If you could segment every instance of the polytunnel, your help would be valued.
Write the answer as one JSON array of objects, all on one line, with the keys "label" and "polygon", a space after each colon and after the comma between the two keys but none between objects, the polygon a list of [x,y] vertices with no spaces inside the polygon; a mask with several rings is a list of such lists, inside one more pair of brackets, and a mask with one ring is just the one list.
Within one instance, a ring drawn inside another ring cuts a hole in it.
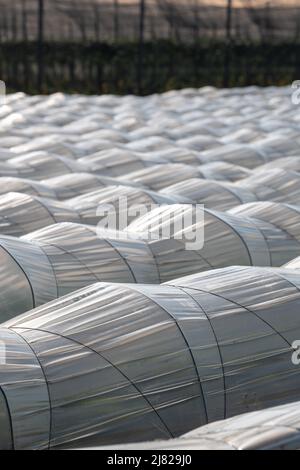
[{"label": "polytunnel", "polygon": [[80,222],[80,217],[74,209],[61,202],[52,199],[39,197],[31,195],[11,192],[0,196],[0,233],[4,235],[20,236],[57,222],[63,222],[67,221],[74,222]]},{"label": "polytunnel", "polygon": [[196,166],[200,165],[199,153],[195,151],[188,149],[182,148],[172,145],[171,144],[168,148],[164,148],[158,151],[154,151],[148,152],[143,153],[146,159],[151,159],[158,162],[162,161],[166,163],[181,164]]},{"label": "polytunnel", "polygon": [[77,447],[174,438],[210,422],[221,420],[247,412],[294,402],[300,399],[299,380],[300,369],[294,365],[291,359],[293,352],[292,344],[300,334],[299,302],[300,273],[287,269],[233,267],[192,276],[161,285],[111,284],[99,283],[20,316],[2,325],[0,329],[0,340],[6,351],[6,364],[0,363],[0,391],[5,398],[0,400],[5,427],[1,431],[0,447],[10,446],[15,449],[37,449]]},{"label": "polytunnel", "polygon": [[210,180],[205,180],[198,178],[191,178],[172,185],[165,188],[160,191],[160,194],[186,197],[195,203],[204,204],[208,209],[227,210],[237,205],[257,200],[255,197],[249,190],[242,188],[238,188],[234,185],[230,183]]},{"label": "polytunnel", "polygon": [[300,207],[289,204],[285,204],[276,202],[263,201],[261,202],[256,202],[245,204],[232,208],[229,212],[232,214],[245,217],[257,218],[270,223],[284,231],[292,238],[300,242]]},{"label": "polytunnel", "polygon": [[[149,191],[132,187],[129,187],[125,186],[108,186],[97,191],[63,201],[26,194],[10,192],[6,194],[0,195],[0,228],[1,234],[7,235],[20,236],[55,223],[64,222],[81,222],[93,225],[98,224],[107,214],[110,210],[116,213],[116,222],[119,222],[121,213],[123,212],[125,222],[128,223],[138,217],[141,211],[150,210],[151,207],[160,204],[173,204],[190,202],[188,199],[180,196],[170,196],[159,194]],[[65,188],[59,188],[63,192]],[[125,202],[125,207],[121,204]]]},{"label": "polytunnel", "polygon": [[87,173],[70,173],[39,181],[24,178],[12,177],[0,177],[0,195],[4,195],[10,192],[15,192],[38,196],[60,200],[66,200],[104,188],[107,186],[123,184],[116,179],[108,177],[103,177]]},{"label": "polytunnel", "polygon": [[[76,147],[78,150],[78,154],[77,158],[82,158],[87,155],[94,154],[100,152],[104,150],[110,150],[113,144],[111,140],[102,139],[98,138],[98,131],[94,132],[88,132],[87,134],[83,134],[81,142],[76,143]],[[120,144],[116,143],[114,146],[120,147]]]},{"label": "polytunnel", "polygon": [[[288,238],[286,234],[270,224],[253,219],[244,220],[221,213],[205,211],[204,222],[201,217],[198,222],[191,206],[179,206],[175,205],[172,209],[168,206],[158,208],[133,223],[123,232],[108,231],[85,225],[69,223],[56,224],[19,238],[0,236],[1,255],[0,284],[6,285],[7,273],[10,272],[9,282],[14,279],[10,288],[6,287],[2,293],[2,306],[0,312],[1,321],[98,281],[142,283],[161,283],[181,276],[235,264],[246,265],[279,266],[298,255],[300,243]],[[183,215],[182,209],[192,218],[188,220],[191,225],[178,234],[170,233],[167,239],[160,237],[158,229],[166,222],[170,224],[170,232],[175,231],[171,221]],[[187,242],[193,241],[194,231],[194,220],[199,225],[196,230],[204,229],[205,245],[187,247]],[[17,296],[13,294],[16,283],[23,286]],[[148,223],[150,223],[150,238],[144,235],[148,230]],[[221,248],[219,240],[224,244]]]},{"label": "polytunnel", "polygon": [[[287,157],[287,156],[282,158],[276,159],[276,168],[280,168],[289,171],[295,171],[299,173],[300,171],[300,158],[299,156],[295,156]],[[267,163],[264,163],[266,164],[260,166],[255,169],[255,173],[258,172],[263,172],[268,171],[274,169],[274,163],[275,162],[271,161]]]},{"label": "polytunnel", "polygon": [[[232,450],[299,450],[300,446],[300,402],[296,402],[256,412],[246,413],[236,417],[203,426],[188,433],[176,439],[171,439],[164,441],[158,441],[123,445],[119,445],[112,447],[97,447],[96,450],[106,450],[110,449],[119,450]],[[86,450],[92,450],[95,448],[86,448]]]},{"label": "polytunnel", "polygon": [[25,177],[29,175],[30,174],[30,170],[26,167],[16,167],[5,161],[5,162],[0,161],[0,177],[19,177],[23,176]]},{"label": "polytunnel", "polygon": [[60,196],[59,198],[64,200],[69,199],[101,189],[111,185],[120,185],[119,181],[113,178],[102,176],[95,175],[90,173],[71,173],[43,180],[42,182],[48,186],[53,190],[57,191]]},{"label": "polytunnel", "polygon": [[200,176],[207,179],[216,180],[220,180],[232,182],[235,182],[251,175],[252,174],[251,170],[240,166],[224,162],[215,161],[215,162],[203,164],[197,167],[200,172]]},{"label": "polytunnel", "polygon": [[152,134],[151,136],[141,138],[133,140],[126,144],[126,148],[134,152],[141,153],[155,151],[157,151],[161,149],[168,148],[173,144],[173,141],[168,138],[160,136],[156,136]]},{"label": "polytunnel", "polygon": [[119,177],[135,171],[142,170],[146,167],[153,165],[152,161],[147,162],[147,160],[133,151],[122,149],[111,148],[81,158],[76,162],[84,167],[89,169],[90,172],[104,176]]},{"label": "polytunnel", "polygon": [[263,135],[261,131],[257,129],[254,128],[254,126],[248,127],[244,127],[244,125],[241,129],[239,126],[236,130],[232,130],[229,134],[224,136],[220,139],[224,145],[225,144],[235,143],[242,144],[251,144],[251,142],[262,137]]},{"label": "polytunnel", "polygon": [[176,140],[176,144],[180,147],[181,147],[199,152],[200,152],[221,146],[221,142],[217,139],[211,136],[199,135],[194,135],[190,136],[187,136],[184,138]]},{"label": "polytunnel", "polygon": [[5,195],[11,192],[18,193],[22,193],[30,195],[39,196],[49,198],[58,199],[58,194],[56,191],[46,184],[32,180],[23,178],[11,177],[0,177],[0,195]]},{"label": "polytunnel", "polygon": [[[259,140],[252,143],[252,147],[257,151],[264,155],[266,161],[270,161],[275,160],[282,157],[282,155],[289,156],[297,156],[299,153],[299,143],[296,138],[291,138],[287,136],[272,134],[271,134]],[[298,138],[298,133],[296,129],[296,135]]]},{"label": "polytunnel", "polygon": [[99,237],[95,228],[78,224],[64,223],[47,227],[20,239],[11,237],[0,236],[0,277],[1,293],[0,322],[1,322],[74,291],[100,281],[140,283],[159,283],[159,277],[153,256],[146,243],[141,240],[133,240],[123,237],[116,238],[108,237]]},{"label": "polytunnel", "polygon": [[261,151],[255,149],[248,145],[236,144],[228,144],[205,151],[201,153],[201,159],[202,163],[210,163],[214,161],[221,161],[244,167],[250,169],[252,169],[264,163],[265,163],[265,159]]},{"label": "polytunnel", "polygon": [[[76,209],[81,219],[82,223],[94,225],[98,224],[101,219],[105,217],[110,210],[115,212],[116,229],[124,229],[131,222],[137,218],[140,214],[150,210],[158,205],[165,205],[183,203],[191,203],[192,201],[186,197],[180,195],[162,194],[141,188],[126,186],[107,186],[107,187],[66,201],[67,205]],[[120,226],[122,216],[124,216],[124,226]]]}]

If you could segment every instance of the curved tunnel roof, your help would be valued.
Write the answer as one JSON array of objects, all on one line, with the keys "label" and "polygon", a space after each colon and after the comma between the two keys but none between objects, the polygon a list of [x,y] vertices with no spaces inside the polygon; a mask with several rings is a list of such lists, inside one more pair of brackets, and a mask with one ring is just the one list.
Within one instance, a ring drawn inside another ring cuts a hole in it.
[{"label": "curved tunnel roof", "polygon": [[[176,437],[205,423],[234,416],[243,412],[299,400],[299,369],[291,362],[292,344],[300,333],[299,301],[300,276],[291,270],[258,268],[234,267],[176,280],[164,285],[108,284],[97,284],[32,311],[5,324],[0,330],[0,338],[7,346],[8,365],[0,376],[0,386],[6,397],[12,417],[15,449],[29,447],[28,428],[35,441],[29,445],[40,448],[133,441],[138,436],[140,440]],[[37,387],[30,394],[32,402],[19,401],[19,394],[28,381],[35,381]],[[22,364],[15,348],[22,348],[28,359]],[[21,404],[24,424],[18,427]],[[13,386],[17,379],[19,391]],[[247,282],[248,290],[242,289]]]}]

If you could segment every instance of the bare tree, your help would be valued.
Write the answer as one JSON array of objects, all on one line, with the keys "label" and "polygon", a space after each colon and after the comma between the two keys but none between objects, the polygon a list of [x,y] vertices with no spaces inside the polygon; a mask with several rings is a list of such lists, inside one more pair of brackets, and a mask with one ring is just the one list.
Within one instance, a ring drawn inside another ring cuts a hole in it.
[{"label": "bare tree", "polygon": [[92,15],[92,24],[94,32],[94,38],[96,42],[100,42],[101,38],[101,8],[100,3],[96,0],[92,0],[94,1],[90,1],[90,7]]},{"label": "bare tree", "polygon": [[250,19],[252,23],[256,28],[258,32],[261,42],[265,43],[269,42],[274,38],[274,34],[276,29],[275,20],[273,16],[271,6],[269,2],[268,2],[262,7],[253,6],[252,0],[248,0],[246,8]]},{"label": "bare tree", "polygon": [[120,13],[119,10],[119,2],[118,0],[114,0],[114,10],[113,14],[114,28],[114,41],[117,42],[119,41],[120,23],[119,18]]},{"label": "bare tree", "polygon": [[44,7],[44,0],[38,0],[38,42],[37,53],[38,75],[38,82],[37,84],[39,92],[42,92],[43,88],[44,76],[44,18],[45,14]]}]

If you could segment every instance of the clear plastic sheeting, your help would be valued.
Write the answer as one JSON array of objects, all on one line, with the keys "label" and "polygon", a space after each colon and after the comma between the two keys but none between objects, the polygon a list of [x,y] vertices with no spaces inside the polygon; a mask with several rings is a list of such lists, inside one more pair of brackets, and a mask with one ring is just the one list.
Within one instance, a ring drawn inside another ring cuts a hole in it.
[{"label": "clear plastic sheeting", "polygon": [[201,159],[202,163],[209,163],[213,161],[222,161],[233,164],[242,166],[251,169],[264,163],[265,159],[261,151],[250,147],[246,145],[233,144],[230,144],[214,148],[203,152],[201,155]]},{"label": "clear plastic sheeting", "polygon": [[204,180],[193,178],[167,187],[162,190],[161,194],[187,197],[189,199],[193,202],[203,204],[209,209],[226,210],[240,204],[257,200],[255,197],[248,189],[239,188],[229,183],[210,180]]},{"label": "clear plastic sheeting", "polygon": [[[300,110],[291,102],[291,87],[255,87],[220,89],[210,87],[175,90],[148,96],[91,96],[56,94],[48,96],[28,96],[23,93],[8,94],[0,115],[0,321],[0,357],[0,449],[33,449],[98,447],[156,440],[175,444],[192,439],[186,434],[196,428],[193,446],[202,448],[226,447],[245,448],[289,446],[298,441],[294,426],[278,411],[278,426],[262,430],[266,409],[300,401],[299,368],[291,359],[300,336],[300,208]],[[239,418],[238,425],[219,421],[260,409],[261,423],[252,415]],[[250,423],[251,430],[240,422]],[[4,350],[7,362],[1,360]]]},{"label": "clear plastic sheeting", "polygon": [[88,167],[93,173],[107,176],[116,177],[135,171],[141,170],[148,166],[146,159],[145,159],[134,152],[126,150],[113,148],[109,150],[105,150],[82,158],[77,161],[84,167]]},{"label": "clear plastic sheeting", "polygon": [[[228,213],[204,209],[204,224],[196,214],[203,209],[191,206],[173,205],[152,210],[149,214],[137,219],[129,225],[127,232],[147,237],[149,245],[159,268],[161,282],[174,278],[198,272],[237,264],[242,265],[279,266],[296,257],[299,252],[300,246],[298,241],[292,238],[284,231],[272,224],[255,219],[235,216]],[[203,231],[204,243],[203,248],[186,249],[186,243],[195,240],[195,236],[199,231]],[[178,217],[184,218],[184,213],[193,222],[189,226],[177,228],[176,221]],[[161,233],[165,224],[169,224],[169,236],[165,238],[155,239],[156,235]]]},{"label": "clear plastic sheeting", "polygon": [[235,182],[251,175],[251,170],[238,165],[228,163],[220,161],[216,161],[211,163],[203,164],[198,167],[202,177],[205,178],[215,180],[222,180],[231,182]]},{"label": "clear plastic sheeting", "polygon": [[[8,95],[0,116],[1,130],[0,176],[16,176],[38,180],[74,172],[89,172],[100,175],[123,177],[156,165],[185,165],[190,168],[215,164],[242,167],[245,171],[259,167],[265,163],[272,165],[279,159],[278,168],[282,165],[282,156],[298,158],[299,152],[299,119],[290,98],[291,92],[289,87],[261,89],[255,86],[242,89],[220,90],[209,87],[199,89],[180,90],[145,97],[125,96],[70,96],[58,93],[49,97],[41,96],[30,97],[23,94]],[[210,170],[204,169],[210,173],[204,178],[215,179]],[[234,173],[237,181],[239,173]],[[201,175],[194,173],[191,177]],[[215,168],[216,175],[220,171]]]},{"label": "clear plastic sheeting", "polygon": [[[99,233],[95,227],[78,224],[66,223],[50,226],[25,236],[21,240],[11,237],[0,237],[0,246],[3,250],[0,281],[2,286],[2,305],[0,311],[0,320],[4,321],[34,307],[99,281],[130,283],[160,283],[182,276],[234,264],[247,265],[280,266],[285,262],[294,258],[299,252],[299,242],[288,236],[286,232],[268,223],[254,219],[244,219],[220,212],[204,211],[204,227],[201,220],[197,228],[193,224],[196,209],[191,206],[168,205],[155,209],[147,215],[133,222],[125,232],[114,232],[103,230]],[[183,208],[187,213],[192,212],[191,226],[182,228],[182,233],[174,233],[175,228],[172,224],[182,213]],[[172,238],[145,237],[145,232],[158,233],[167,216]],[[204,230],[205,243],[203,247],[187,247],[186,243],[192,239],[195,230]],[[17,282],[20,287],[18,295],[14,295],[14,286]]]},{"label": "clear plastic sheeting", "polygon": [[[170,147],[161,149],[157,151],[146,152],[142,154],[147,159],[152,159],[153,161],[158,163],[161,162],[177,164],[184,164],[189,165],[198,166],[200,162],[199,157],[199,152],[191,150],[192,149],[181,148],[175,145],[171,145]],[[151,130],[148,131],[151,132]]]},{"label": "clear plastic sheeting", "polygon": [[22,177],[22,176],[26,177],[31,174],[30,173],[30,169],[27,168],[29,167],[17,167],[12,165],[8,162],[6,162],[0,161],[0,177]]},{"label": "clear plastic sheeting", "polygon": [[58,195],[56,191],[47,185],[33,180],[13,177],[0,177],[0,195],[4,195],[10,192],[15,192],[44,197],[57,199]]},{"label": "clear plastic sheeting", "polygon": [[0,442],[0,449],[7,446],[7,437],[10,433],[12,441],[12,449],[17,450],[30,449],[34,450],[41,449],[47,449],[49,446],[49,439],[51,427],[51,417],[49,395],[46,380],[38,359],[31,347],[23,337],[17,333],[4,328],[0,328],[1,345],[5,345],[6,363],[0,363],[0,390],[5,400],[10,418],[10,422],[6,422],[9,429],[2,428],[1,434],[6,434],[4,441],[4,447]]},{"label": "clear plastic sheeting", "polygon": [[[291,156],[298,156],[299,152],[299,143],[297,138],[291,138],[288,136],[278,135],[274,135],[270,134],[272,135],[267,136],[260,140],[256,141],[252,144],[255,149],[265,156],[266,161],[275,160],[282,157],[282,155]],[[272,128],[268,131],[275,131]],[[296,131],[295,136],[299,137],[298,136]]]},{"label": "clear plastic sheeting", "polygon": [[4,321],[26,311],[81,288],[100,281],[131,283],[159,283],[160,279],[155,260],[147,243],[141,240],[132,240],[124,238],[98,237],[95,227],[66,223],[47,227],[41,230],[20,239],[9,237],[0,237],[0,282],[1,286],[0,297],[1,301],[0,314],[0,322]]},{"label": "clear plastic sheeting", "polygon": [[15,157],[9,160],[10,165],[20,168],[20,174],[24,167],[26,170],[26,177],[38,180],[42,180],[46,178],[53,177],[68,173],[87,171],[86,168],[79,163],[67,157],[40,151],[42,152],[35,152],[24,154]]},{"label": "clear plastic sheeting", "polygon": [[180,139],[177,140],[177,145],[192,150],[200,152],[214,148],[221,144],[217,139],[211,136],[197,135],[193,135]]},{"label": "clear plastic sheeting", "polygon": [[5,235],[20,236],[51,224],[65,221],[76,222],[80,221],[79,215],[71,208],[60,202],[46,198],[42,198],[26,194],[16,193],[11,193],[0,196],[0,233]]},{"label": "clear plastic sheeting", "polygon": [[142,443],[122,445],[116,445],[112,447],[85,448],[84,450],[153,450],[255,450],[299,450],[300,446],[300,402],[297,402],[259,411],[243,414],[239,416],[207,425],[203,426],[184,435],[179,438],[166,441],[158,441]]},{"label": "clear plastic sheeting", "polygon": [[[22,417],[22,432],[13,442],[15,448],[77,447],[132,442],[177,437],[209,422],[228,418],[244,413],[300,400],[299,379],[300,369],[291,362],[293,341],[300,336],[299,302],[300,274],[288,269],[233,267],[178,279],[163,285],[110,284],[102,283],[94,285],[39,308],[2,325],[0,338],[12,353],[7,365],[1,367],[0,384],[12,414],[13,436],[18,428],[18,418]],[[30,394],[31,401],[22,402],[27,382],[31,380],[28,364],[36,364],[33,380],[39,380],[35,392]],[[21,356],[13,353],[20,347],[26,352],[24,366],[15,367]],[[13,385],[18,382],[18,394]],[[49,412],[52,421],[49,430]]]},{"label": "clear plastic sheeting", "polygon": [[68,174],[62,175],[56,177],[43,180],[42,183],[48,187],[57,194],[57,199],[65,200],[68,199],[92,192],[110,185],[116,184],[120,184],[119,182],[111,178],[98,176],[90,173],[72,173]]},{"label": "clear plastic sheeting", "polygon": [[256,172],[251,176],[242,180],[235,185],[247,189],[256,195],[257,200],[264,200],[289,203],[295,205],[300,204],[300,173],[275,168],[266,172]]},{"label": "clear plastic sheeting", "polygon": [[8,408],[5,397],[0,387],[0,434],[1,450],[12,450],[13,446],[13,440],[12,436],[10,420],[10,416]]}]

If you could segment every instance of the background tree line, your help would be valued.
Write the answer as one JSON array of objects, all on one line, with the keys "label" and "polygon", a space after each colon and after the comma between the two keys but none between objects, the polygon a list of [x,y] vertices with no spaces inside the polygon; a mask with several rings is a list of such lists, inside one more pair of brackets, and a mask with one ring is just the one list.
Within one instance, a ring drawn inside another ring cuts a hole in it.
[{"label": "background tree line", "polygon": [[221,4],[210,4],[202,0],[17,0],[0,0],[0,74],[10,90],[21,90],[32,93],[57,91],[99,93],[150,93],[163,91],[176,87],[211,85],[220,86],[285,84],[299,77],[298,59],[300,50],[300,4],[258,3],[254,0],[240,0],[232,5],[232,0],[226,0]]}]

